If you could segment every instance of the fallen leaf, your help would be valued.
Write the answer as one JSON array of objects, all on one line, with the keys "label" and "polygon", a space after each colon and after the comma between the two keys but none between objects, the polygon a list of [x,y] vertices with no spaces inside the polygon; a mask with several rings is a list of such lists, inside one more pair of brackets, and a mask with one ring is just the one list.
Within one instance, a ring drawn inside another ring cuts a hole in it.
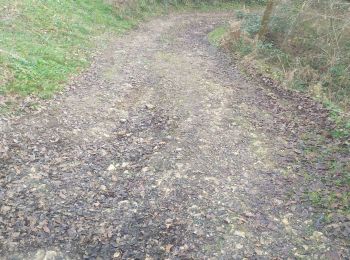
[{"label": "fallen leaf", "polygon": [[170,253],[171,249],[173,246],[174,245],[168,244],[165,246],[165,251],[168,253]]},{"label": "fallen leaf", "polygon": [[50,228],[49,230],[48,226],[44,225],[43,228],[43,229],[46,233],[50,233]]},{"label": "fallen leaf", "polygon": [[66,195],[61,191],[60,190],[59,196],[60,198],[65,199],[66,199]]}]

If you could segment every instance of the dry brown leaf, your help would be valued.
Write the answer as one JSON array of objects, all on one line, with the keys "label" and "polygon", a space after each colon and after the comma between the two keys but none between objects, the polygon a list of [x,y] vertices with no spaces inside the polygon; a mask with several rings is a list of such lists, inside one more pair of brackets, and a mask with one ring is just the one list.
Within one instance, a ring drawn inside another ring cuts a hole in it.
[{"label": "dry brown leaf", "polygon": [[46,233],[50,233],[50,230],[46,224],[45,226],[44,224],[43,229]]},{"label": "dry brown leaf", "polygon": [[168,253],[170,253],[171,250],[173,246],[174,245],[168,244],[165,246],[165,251]]}]

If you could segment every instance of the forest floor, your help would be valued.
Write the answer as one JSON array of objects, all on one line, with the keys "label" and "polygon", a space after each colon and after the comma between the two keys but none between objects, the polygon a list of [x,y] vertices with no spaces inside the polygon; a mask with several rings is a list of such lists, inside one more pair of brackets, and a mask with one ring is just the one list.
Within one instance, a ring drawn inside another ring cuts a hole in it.
[{"label": "forest floor", "polygon": [[308,165],[304,165],[299,143],[303,134],[309,131],[322,131],[329,124],[326,111],[311,99],[285,90],[259,84],[241,74],[230,57],[209,44],[207,34],[233,16],[228,13],[189,14],[170,15],[154,19],[122,37],[115,39],[95,59],[91,67],[72,80],[64,93],[24,114],[1,117],[0,176],[0,254],[3,259],[112,259],[187,259],[304,258],[338,259],[349,255],[349,246],[344,238],[325,234],[321,218],[315,216],[312,206],[303,201],[301,179]]}]

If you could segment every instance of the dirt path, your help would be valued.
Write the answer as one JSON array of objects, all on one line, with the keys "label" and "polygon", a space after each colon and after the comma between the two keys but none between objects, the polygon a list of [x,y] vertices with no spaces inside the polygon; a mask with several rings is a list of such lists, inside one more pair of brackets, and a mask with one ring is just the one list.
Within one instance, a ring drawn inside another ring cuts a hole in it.
[{"label": "dirt path", "polygon": [[[298,175],[303,173],[297,163],[299,154],[295,152],[298,126],[310,111],[301,107],[286,93],[278,93],[245,80],[228,58],[209,45],[206,36],[213,28],[227,20],[229,14],[182,14],[156,19],[116,41],[97,59],[92,67],[72,82],[69,90],[40,112],[0,121],[2,144],[0,172],[0,251],[3,258],[18,259],[24,256],[32,259],[62,259],[66,258],[107,259],[219,259],[266,258],[328,258],[345,256],[347,248],[338,241],[330,239],[317,230],[317,220],[313,220],[310,208],[295,201],[293,195],[298,189]],[[308,121],[311,128],[317,126],[318,122]]]}]

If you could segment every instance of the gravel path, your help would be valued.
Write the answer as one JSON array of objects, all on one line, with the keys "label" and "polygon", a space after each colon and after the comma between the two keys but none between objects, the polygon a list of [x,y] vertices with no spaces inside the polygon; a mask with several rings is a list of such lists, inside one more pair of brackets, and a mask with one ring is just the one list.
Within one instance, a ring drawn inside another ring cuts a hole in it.
[{"label": "gravel path", "polygon": [[302,131],[319,127],[322,118],[314,122],[309,118],[314,118],[312,101],[253,83],[240,74],[229,57],[209,45],[206,34],[233,15],[225,13],[171,15],[153,20],[125,36],[118,38],[98,57],[90,68],[72,81],[66,92],[53,100],[41,110],[13,118],[1,118],[0,177],[0,258],[7,259],[216,259],[314,258],[335,259],[346,257],[348,248],[338,240],[329,238],[318,230],[310,207],[295,200],[293,195],[298,189],[298,178],[302,173],[296,143]]}]

